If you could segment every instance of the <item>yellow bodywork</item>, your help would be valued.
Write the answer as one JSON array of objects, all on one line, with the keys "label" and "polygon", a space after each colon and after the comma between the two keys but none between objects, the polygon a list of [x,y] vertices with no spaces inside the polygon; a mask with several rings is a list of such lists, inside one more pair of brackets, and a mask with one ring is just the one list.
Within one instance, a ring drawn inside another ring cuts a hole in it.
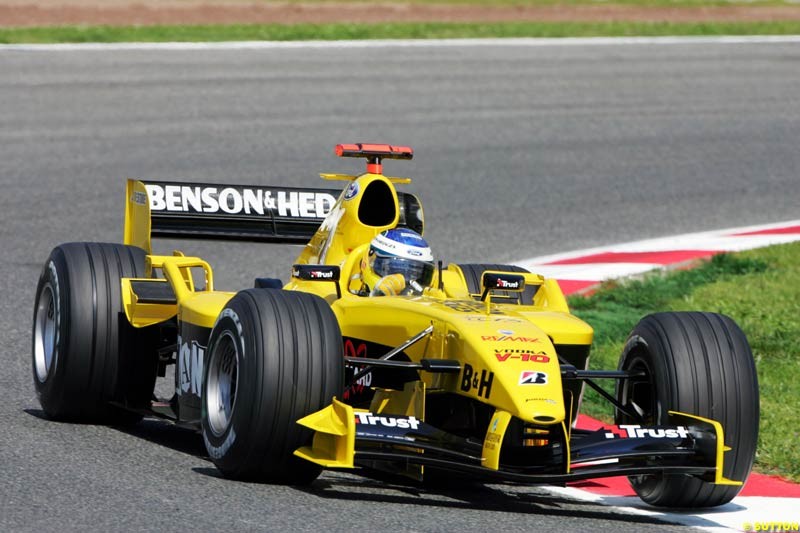
[{"label": "yellow bodywork", "polygon": [[[391,181],[382,175],[368,173],[357,178],[352,182],[358,186],[357,193],[350,198],[341,195],[318,230],[296,260],[297,264],[317,264],[340,265],[346,260],[348,255],[361,245],[369,242],[380,232],[397,226],[399,218],[399,206],[396,192]],[[359,218],[359,209],[364,192],[376,182],[385,184],[392,193],[391,197],[392,203],[380,207],[388,212],[390,211],[395,215],[387,217],[384,225],[366,225]]]},{"label": "yellow bodywork", "polygon": [[[454,264],[436,274],[431,287],[422,296],[375,298],[359,296],[364,255],[371,240],[380,232],[398,225],[400,210],[394,185],[410,180],[367,173],[358,177],[328,174],[325,178],[350,180],[355,194],[341,195],[324,221],[297,258],[296,263],[336,265],[341,269],[338,292],[334,283],[291,279],[283,288],[315,293],[327,300],[338,319],[343,336],[395,347],[432,325],[433,333],[404,351],[411,360],[446,359],[461,361],[462,370],[459,374],[422,373],[422,381],[410,384],[404,391],[378,390],[373,401],[372,412],[411,414],[423,420],[425,390],[459,394],[493,406],[508,419],[502,428],[487,436],[494,440],[512,417],[544,425],[561,425],[568,416],[564,407],[560,370],[554,343],[591,344],[592,328],[571,315],[557,283],[534,274],[524,274],[526,285],[539,287],[530,305],[515,305],[488,295],[482,303],[469,294],[461,268]],[[136,279],[123,279],[122,286],[126,315],[133,326],[144,327],[176,317],[181,322],[210,329],[233,293],[214,291],[212,270],[206,261],[177,252],[172,256],[147,255],[147,275],[171,286],[176,301],[170,304],[141,303],[131,284]],[[340,402],[333,403],[329,408],[303,420],[319,430],[313,447],[297,453],[320,464],[346,466],[353,461],[343,450],[351,450],[349,426],[341,419],[348,414]],[[151,254],[149,205],[144,184],[130,180],[127,187],[125,243],[143,248]],[[372,216],[383,224],[364,224],[361,202],[369,189],[383,191],[383,205],[374,207]],[[206,284],[203,290],[195,290],[192,271],[201,271]],[[496,465],[500,455],[488,455],[487,465]]]},{"label": "yellow bodywork", "polygon": [[[140,247],[147,252],[145,269],[147,277],[140,280],[149,281],[159,280],[170,285],[175,297],[175,303],[168,304],[146,303],[139,303],[139,298],[133,289],[132,284],[138,278],[122,278],[121,283],[124,309],[129,322],[135,327],[144,327],[165,321],[177,316],[178,320],[206,328],[211,328],[225,305],[235,293],[230,292],[214,291],[213,270],[207,262],[197,257],[186,257],[182,252],[176,251],[173,256],[152,255],[151,238],[151,215],[145,186],[141,181],[128,180],[126,194],[124,244]],[[202,271],[204,286],[201,290],[196,290],[192,270]],[[162,279],[156,274],[161,273]]]},{"label": "yellow bodywork", "polygon": [[[205,328],[211,328],[225,305],[236,293],[213,290],[213,275],[210,265],[203,260],[195,257],[186,257],[178,253],[174,256],[160,256],[148,255],[146,261],[146,271],[152,273],[156,270],[161,270],[165,279],[156,281],[169,284],[175,296],[176,303],[172,304],[141,303],[131,284],[136,281],[155,282],[154,278],[122,278],[121,283],[124,309],[129,322],[135,327],[144,327],[165,321],[175,316],[181,321]],[[204,290],[196,290],[192,275],[192,269],[203,269],[205,280]]]},{"label": "yellow bodywork", "polygon": [[151,240],[151,215],[147,191],[144,184],[140,181],[128,179],[126,187],[126,200],[124,233],[123,244],[136,246],[144,250],[148,254],[152,253]]},{"label": "yellow bodywork", "polygon": [[[164,322],[177,315],[177,304],[143,303],[139,303],[139,296],[133,291],[132,282],[137,281],[142,281],[155,282],[149,278],[123,278],[121,281],[123,304],[128,321],[135,327],[140,328]],[[168,280],[157,280],[158,283],[168,284]]]},{"label": "yellow bodywork", "polygon": [[334,398],[329,407],[300,419],[297,423],[309,428],[315,432],[312,446],[303,447],[295,451],[295,455],[325,467],[339,467],[350,468],[354,467],[355,441],[355,421],[354,408]]},{"label": "yellow bodywork", "polygon": [[511,413],[497,408],[491,420],[484,440],[482,462],[485,467],[495,470],[499,468],[501,446],[505,433],[512,418]]},{"label": "yellow bodywork", "polygon": [[[382,227],[361,224],[358,215],[359,200],[371,183],[388,179],[374,174],[365,174],[358,178],[334,175],[329,179],[354,179],[360,193],[348,200],[341,196],[327,219],[297,259],[300,264],[327,264],[340,266],[339,298],[334,284],[292,279],[284,289],[312,292],[326,299],[337,316],[343,336],[389,346],[397,346],[432,325],[432,333],[403,352],[413,361],[424,359],[452,359],[463,363],[459,374],[421,373],[421,384],[427,391],[459,394],[493,406],[505,422],[486,435],[484,465],[496,469],[499,463],[499,445],[510,419],[514,417],[533,423],[567,428],[564,422],[570,415],[565,411],[559,363],[554,343],[591,345],[593,329],[570,314],[565,298],[556,281],[533,274],[523,274],[526,285],[538,287],[531,305],[518,305],[502,299],[493,299],[491,293],[480,303],[469,293],[464,275],[456,264],[435,274],[432,286],[420,296],[373,298],[358,296],[365,253],[372,238],[380,232],[396,225],[396,218]],[[327,466],[349,466],[352,462],[352,456],[338,463],[331,458],[351,449],[342,435],[338,436],[334,428],[340,428],[345,421],[340,420],[330,428],[325,425],[338,416],[350,416],[333,404],[319,413],[326,413],[318,419],[306,418],[303,423],[327,437],[319,437],[325,444],[316,456],[316,444],[297,453],[305,458]],[[382,389],[377,391],[370,410],[401,415],[413,413],[421,420],[425,415],[411,405],[420,395]],[[526,372],[541,373],[543,383],[522,383]],[[387,210],[397,210],[397,199],[392,187],[394,205],[386,205]],[[536,355],[523,361],[522,355]]]},{"label": "yellow bodywork", "polygon": [[[350,195],[342,193],[323,222],[298,257],[295,263],[337,265],[341,273],[338,284],[292,278],[283,288],[314,293],[328,301],[339,323],[343,336],[385,346],[398,346],[432,325],[432,332],[403,352],[413,363],[425,359],[457,360],[461,366],[459,374],[420,372],[421,380],[407,384],[404,390],[377,389],[370,411],[425,419],[425,394],[443,392],[460,395],[493,406],[494,414],[484,437],[482,463],[487,469],[499,469],[501,443],[513,417],[535,425],[553,428],[563,434],[568,458],[572,403],[578,400],[568,394],[566,400],[556,345],[588,346],[592,343],[593,329],[571,314],[557,281],[534,274],[524,274],[525,285],[537,287],[533,300],[523,305],[487,294],[482,302],[469,293],[464,275],[456,264],[437,271],[431,287],[419,296],[366,297],[358,295],[366,249],[378,232],[398,226],[400,208],[394,184],[410,180],[368,173],[360,176],[323,175],[324,179],[350,180]],[[147,252],[146,280],[169,284],[175,296],[174,303],[142,303],[134,290],[135,279],[122,279],[122,291],[126,316],[134,327],[144,327],[172,319],[210,329],[234,293],[214,291],[212,268],[208,263],[196,257],[151,255],[151,217],[146,190],[142,182],[128,180],[124,239],[126,244],[140,247]],[[353,468],[355,449],[355,410],[335,398],[329,406],[297,422],[315,431],[312,445],[296,450],[295,455],[326,467]],[[369,214],[379,224],[365,224],[360,208],[367,190],[383,188],[391,193]],[[716,484],[736,484],[722,477],[723,431],[717,422],[701,419],[716,429],[719,443]],[[195,287],[193,271],[201,272],[205,287]],[[696,418],[689,415],[670,413],[677,417]]]}]

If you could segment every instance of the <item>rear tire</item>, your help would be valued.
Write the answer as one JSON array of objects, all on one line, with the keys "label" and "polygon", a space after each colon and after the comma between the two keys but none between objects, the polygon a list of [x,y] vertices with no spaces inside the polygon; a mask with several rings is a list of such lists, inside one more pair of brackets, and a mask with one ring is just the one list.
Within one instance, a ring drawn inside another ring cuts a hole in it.
[{"label": "rear tire", "polygon": [[310,443],[313,432],[295,423],[300,418],[328,406],[334,396],[341,397],[344,383],[343,344],[338,322],[329,305],[317,295],[290,291],[249,289],[238,293],[220,314],[209,340],[208,357],[204,373],[202,397],[202,431],[208,452],[218,469],[228,478],[300,485],[310,483],[321,473],[321,467],[292,455],[295,449]]},{"label": "rear tire", "polygon": [[[641,320],[629,337],[620,359],[620,370],[644,370],[646,377],[617,383],[617,397],[625,405],[636,404],[643,413],[647,424],[668,424],[668,410],[674,410],[715,420],[722,424],[726,445],[732,448],[724,457],[724,477],[744,482],[752,469],[758,438],[759,412],[759,395],[756,369],[746,336],[731,318],[719,314],[692,312],[670,312],[650,315]],[[727,503],[739,493],[741,486],[717,485],[689,475],[643,475],[629,477],[632,486],[641,499],[652,505],[667,507],[713,507]],[[629,418],[617,412],[616,424],[635,423]]]},{"label": "rear tire", "polygon": [[[461,271],[466,282],[469,294],[482,294],[482,276],[485,271],[500,271],[507,272],[530,273],[527,269],[513,265],[491,264],[458,264],[457,266]],[[493,294],[502,297],[516,298],[517,303],[525,305],[531,305],[537,287],[528,286],[521,293],[505,291],[493,291]]]},{"label": "rear tire", "polygon": [[32,338],[33,382],[44,412],[51,418],[87,422],[127,423],[139,420],[141,416],[109,405],[114,402],[136,409],[148,407],[151,398],[157,373],[157,354],[148,342],[149,332],[133,329],[124,315],[120,282],[122,277],[140,277],[144,275],[145,252],[139,248],[115,244],[89,243],[67,243],[54,248],[44,267],[37,287]]}]

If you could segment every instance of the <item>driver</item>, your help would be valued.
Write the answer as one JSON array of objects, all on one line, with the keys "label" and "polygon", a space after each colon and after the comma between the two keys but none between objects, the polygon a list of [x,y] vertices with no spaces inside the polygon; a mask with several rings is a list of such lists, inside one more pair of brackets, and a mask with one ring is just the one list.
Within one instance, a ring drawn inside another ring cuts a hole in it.
[{"label": "driver", "polygon": [[373,239],[365,257],[362,261],[362,281],[364,285],[360,294],[375,296],[421,294],[424,289],[431,286],[434,270],[433,256],[428,243],[416,232],[407,228],[384,230]]}]

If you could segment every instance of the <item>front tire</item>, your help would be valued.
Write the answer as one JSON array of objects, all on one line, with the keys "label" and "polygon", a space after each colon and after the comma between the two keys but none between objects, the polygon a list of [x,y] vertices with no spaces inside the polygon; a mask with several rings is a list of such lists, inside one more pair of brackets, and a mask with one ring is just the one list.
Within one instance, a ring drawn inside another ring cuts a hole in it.
[{"label": "front tire", "polygon": [[[752,468],[758,439],[759,397],[756,369],[746,336],[731,318],[719,314],[694,312],[671,312],[649,315],[640,321],[628,339],[620,359],[619,370],[644,371],[645,377],[619,382],[617,388],[617,397],[623,405],[634,407],[644,415],[646,425],[668,425],[668,410],[674,410],[715,420],[722,423],[726,445],[732,448],[724,457],[724,477],[745,482]],[[727,503],[739,493],[741,486],[717,485],[689,475],[644,475],[629,477],[632,487],[645,502],[662,507],[713,507]],[[618,412],[616,418],[617,425],[636,422]]]},{"label": "front tire", "polygon": [[115,244],[89,243],[67,243],[54,248],[44,266],[36,292],[32,338],[32,365],[34,385],[44,412],[53,419],[93,422],[128,423],[142,417],[109,405],[113,402],[132,408],[141,409],[149,405],[156,377],[157,354],[147,341],[148,333],[131,327],[124,314],[120,281],[122,277],[140,277],[144,275],[145,252],[139,248]]},{"label": "front tire", "polygon": [[296,424],[297,419],[328,406],[334,396],[341,396],[344,383],[344,366],[342,336],[335,315],[324,300],[314,295],[292,291],[249,289],[238,293],[220,314],[210,337],[202,391],[202,431],[208,452],[218,469],[228,478],[292,484],[308,484],[320,474],[321,467],[292,455],[295,449],[310,443],[312,432]]}]

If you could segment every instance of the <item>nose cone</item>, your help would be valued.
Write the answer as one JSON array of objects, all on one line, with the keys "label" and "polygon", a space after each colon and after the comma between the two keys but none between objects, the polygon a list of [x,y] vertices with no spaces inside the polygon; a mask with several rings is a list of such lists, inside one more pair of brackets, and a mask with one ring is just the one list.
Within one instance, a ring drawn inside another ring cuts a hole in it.
[{"label": "nose cone", "polygon": [[545,332],[530,322],[521,320],[510,327],[499,328],[491,324],[479,324],[462,330],[464,361],[459,385],[460,391],[508,412],[527,422],[545,425],[560,423],[565,417],[565,409],[559,362],[554,346]]}]

